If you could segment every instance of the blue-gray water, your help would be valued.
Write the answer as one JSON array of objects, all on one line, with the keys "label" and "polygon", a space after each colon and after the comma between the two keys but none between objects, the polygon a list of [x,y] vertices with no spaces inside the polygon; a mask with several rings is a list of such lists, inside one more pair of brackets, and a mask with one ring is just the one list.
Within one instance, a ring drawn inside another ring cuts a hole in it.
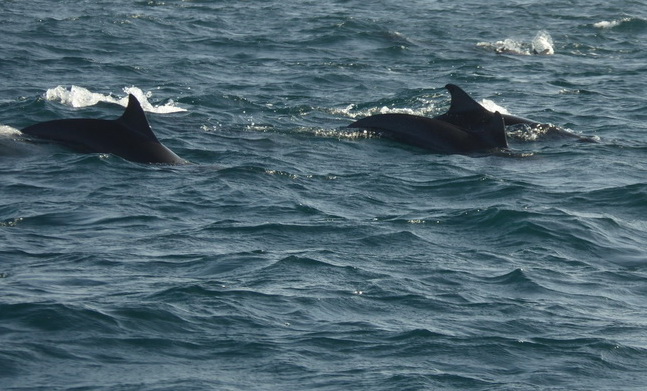
[{"label": "blue-gray water", "polygon": [[[344,1],[35,1],[0,1],[0,390],[644,390],[647,386],[647,11],[639,1]],[[456,83],[485,104],[599,139],[595,144],[564,138],[509,136],[514,156],[440,155],[342,129],[354,120],[377,112],[408,112],[432,117],[445,111],[450,102],[444,84]],[[27,142],[15,130],[40,121],[71,117],[116,118],[124,109],[112,102],[124,98],[127,90],[144,93],[153,129],[167,146],[195,164],[177,167],[137,164],[109,155],[81,154],[52,144]],[[537,36],[551,39],[554,55],[531,55]]]}]

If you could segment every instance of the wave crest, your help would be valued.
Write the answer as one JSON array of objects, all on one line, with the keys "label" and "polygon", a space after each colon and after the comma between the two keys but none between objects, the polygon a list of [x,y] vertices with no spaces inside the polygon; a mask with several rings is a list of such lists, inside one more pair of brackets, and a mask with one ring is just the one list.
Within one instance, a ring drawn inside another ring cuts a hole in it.
[{"label": "wave crest", "polygon": [[625,17],[609,21],[604,20],[593,24],[593,27],[600,29],[610,29],[619,28],[624,29],[626,28],[630,30],[637,29],[644,29],[647,25],[647,21],[643,19],[637,18]]}]

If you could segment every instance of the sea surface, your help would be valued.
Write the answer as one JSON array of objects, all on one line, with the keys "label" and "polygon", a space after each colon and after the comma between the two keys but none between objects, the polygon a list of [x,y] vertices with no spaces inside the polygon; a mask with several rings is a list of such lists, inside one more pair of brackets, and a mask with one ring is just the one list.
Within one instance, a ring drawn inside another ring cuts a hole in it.
[{"label": "sea surface", "polygon": [[[0,387],[3,391],[339,390],[647,390],[647,9],[642,1],[416,0],[179,1],[1,0],[0,6]],[[441,155],[344,127],[370,114],[400,112],[429,116],[441,115],[450,106],[446,83],[457,84],[487,107],[553,125],[596,142],[579,142],[577,138],[533,133],[532,129],[509,129],[511,154]],[[139,97],[160,140],[192,165],[175,166],[132,163],[114,155],[80,153],[62,146],[27,139],[18,130],[36,122],[67,118],[118,118],[130,92]]]}]

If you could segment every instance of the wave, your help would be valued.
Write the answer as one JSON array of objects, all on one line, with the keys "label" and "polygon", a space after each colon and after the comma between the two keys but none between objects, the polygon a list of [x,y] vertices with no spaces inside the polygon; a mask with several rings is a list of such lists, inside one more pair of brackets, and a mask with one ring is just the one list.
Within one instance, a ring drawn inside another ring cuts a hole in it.
[{"label": "wave", "polygon": [[620,25],[627,22],[631,21],[631,18],[623,18],[621,19],[609,21],[601,21],[593,24],[594,27],[602,29],[609,29]]},{"label": "wave", "polygon": [[126,93],[126,96],[116,98],[110,95],[93,92],[86,88],[73,85],[69,87],[59,86],[49,89],[44,94],[44,98],[49,101],[58,101],[62,103],[76,108],[92,106],[104,102],[116,104],[126,107],[128,103],[128,93],[133,95],[139,100],[144,111],[162,114],[181,112],[187,111],[186,109],[176,106],[174,101],[171,100],[164,105],[152,105],[149,100],[152,95],[151,91],[146,93],[138,87],[132,86],[123,88],[123,92]]},{"label": "wave", "polygon": [[616,19],[610,21],[604,20],[593,24],[593,27],[600,29],[613,29],[618,28],[630,30],[630,31],[643,29],[647,27],[647,20],[639,18],[627,17]]}]

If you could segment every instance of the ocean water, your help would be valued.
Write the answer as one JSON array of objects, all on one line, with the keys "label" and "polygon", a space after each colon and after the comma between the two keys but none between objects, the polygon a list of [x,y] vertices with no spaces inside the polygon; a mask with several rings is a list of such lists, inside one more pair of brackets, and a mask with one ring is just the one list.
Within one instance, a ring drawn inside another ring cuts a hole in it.
[{"label": "ocean water", "polygon": [[[647,383],[647,13],[643,2],[571,1],[326,1],[36,1],[0,1],[0,390],[645,390]],[[575,134],[594,137],[594,144],[509,128],[511,155],[440,155],[344,128],[355,120],[374,113],[405,112],[433,117],[448,109],[447,83],[457,84],[486,106],[557,126]],[[117,118],[129,92],[138,96],[159,139],[193,165],[171,166],[132,163],[115,156],[79,153],[53,144],[28,142],[17,130],[37,122],[63,118]]]}]

